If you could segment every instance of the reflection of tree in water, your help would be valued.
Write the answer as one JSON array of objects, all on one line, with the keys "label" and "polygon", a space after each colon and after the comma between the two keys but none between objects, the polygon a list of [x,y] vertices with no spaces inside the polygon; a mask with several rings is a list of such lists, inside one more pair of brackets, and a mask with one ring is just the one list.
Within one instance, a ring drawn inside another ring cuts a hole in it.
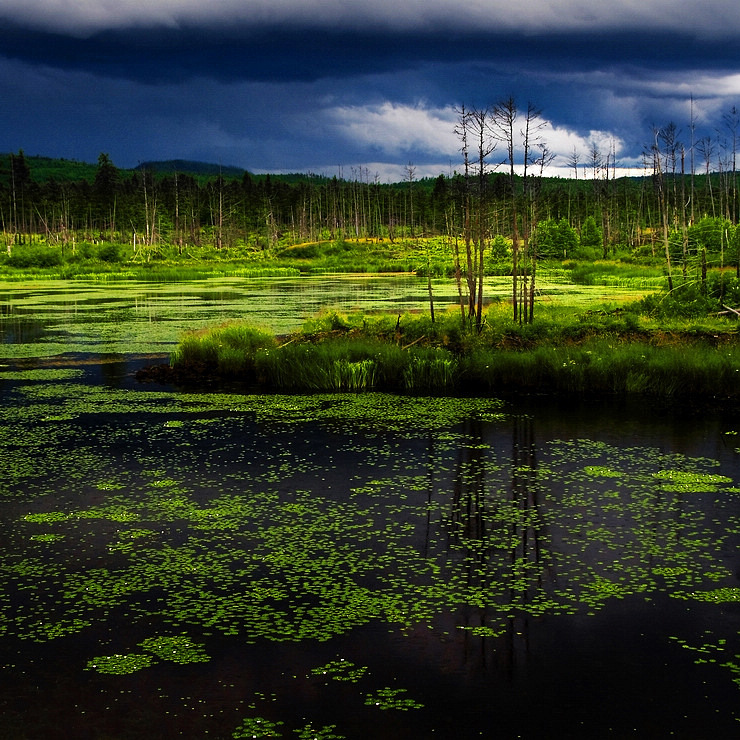
[{"label": "reflection of tree in water", "polygon": [[[511,493],[511,501],[521,514],[511,525],[511,531],[513,548],[510,555],[511,566],[516,570],[517,564],[522,564],[527,572],[531,572],[531,565],[535,566],[537,588],[541,587],[542,583],[540,566],[540,526],[537,478],[537,453],[532,420],[525,417],[518,417],[513,420]],[[528,578],[524,601],[528,601],[532,580]]]},{"label": "reflection of tree in water", "polygon": [[129,371],[125,355],[112,355],[107,357],[101,362],[100,367],[103,380],[106,386],[113,388],[118,388],[123,385]]},{"label": "reflection of tree in water", "polygon": [[[475,420],[469,421],[465,429],[466,444],[459,447],[453,478],[452,508],[446,520],[449,556],[464,563],[469,592],[480,591],[484,596],[480,606],[467,605],[458,612],[458,626],[465,628],[466,662],[474,658],[484,666],[491,660],[486,648],[492,644],[486,637],[502,637],[496,643],[495,660],[511,671],[515,668],[518,656],[523,657],[528,651],[529,616],[526,610],[517,609],[514,615],[487,605],[492,601],[519,605],[529,603],[543,587],[540,542],[543,534],[539,508],[537,477],[537,449],[531,417],[512,418],[511,458],[508,483],[500,464],[492,456],[484,438],[484,424]],[[506,627],[501,626],[503,613]]]},{"label": "reflection of tree in water", "polygon": [[47,327],[50,322],[17,315],[13,313],[12,309],[6,305],[1,307],[0,314],[4,318],[0,323],[0,343],[5,344],[26,344],[40,341],[46,334]]},{"label": "reflection of tree in water", "polygon": [[[510,560],[512,571],[512,582],[520,573],[525,584],[516,589],[513,583],[510,587],[510,598],[513,603],[517,598],[517,590],[520,601],[529,602],[533,596],[532,591],[542,588],[542,573],[540,559],[541,520],[539,516],[537,477],[537,452],[532,419],[528,417],[515,417],[512,423],[512,454],[511,501],[522,515],[511,524],[512,546]],[[517,657],[529,653],[529,615],[525,611],[517,618],[509,618],[507,622],[506,649],[502,654],[510,670],[515,669]],[[534,580],[529,576],[536,573]]]}]

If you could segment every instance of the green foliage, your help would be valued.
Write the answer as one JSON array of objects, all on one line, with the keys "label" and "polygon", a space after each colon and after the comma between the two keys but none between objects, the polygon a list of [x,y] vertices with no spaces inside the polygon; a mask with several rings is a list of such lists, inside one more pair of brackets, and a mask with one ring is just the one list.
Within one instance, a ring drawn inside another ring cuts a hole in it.
[{"label": "green foliage", "polygon": [[[4,219],[4,243],[19,247],[44,242],[61,250],[61,262],[38,257],[4,262],[4,269],[64,278],[125,273],[117,266],[133,262],[137,270],[157,264],[166,270],[165,279],[174,279],[180,270],[197,270],[202,274],[238,274],[240,269],[259,261],[263,268],[320,274],[327,272],[411,272],[438,277],[452,277],[455,241],[464,233],[465,192],[460,176],[425,178],[413,183],[414,208],[410,210],[408,182],[384,184],[308,175],[252,175],[240,169],[179,160],[146,163],[132,170],[118,169],[107,154],[101,153],[96,164],[26,156],[22,153],[0,156],[0,199],[9,206]],[[604,231],[636,260],[648,263],[656,259],[656,236],[662,226],[655,188],[646,188],[642,177],[608,181],[598,194],[591,182],[538,177],[537,210],[532,222],[539,223],[529,241],[543,258],[592,260],[604,256]],[[708,251],[711,266],[734,264],[740,259],[740,238],[735,227],[722,219],[705,217],[689,228],[689,257]],[[728,183],[720,174],[697,178],[692,193],[692,213],[722,212],[722,198],[729,198]],[[510,275],[510,219],[495,217],[497,234],[485,248],[485,274]],[[487,208],[490,214],[505,212],[512,192],[501,173],[489,177]],[[79,254],[74,245],[84,242],[127,245],[122,250],[110,247]],[[670,248],[675,261],[683,258],[683,233],[672,233]],[[515,177],[514,188],[521,214],[528,206],[520,177]],[[678,188],[669,193],[672,212],[679,213]],[[580,223],[580,243],[570,223]],[[154,224],[150,204],[157,203]],[[605,194],[611,205],[603,211]],[[153,280],[164,273],[147,273]]]},{"label": "green foliage", "polygon": [[538,257],[547,257],[559,259],[575,257],[579,243],[579,238],[576,230],[572,228],[566,219],[562,218],[558,221],[551,219],[541,222],[537,225],[532,238]]},{"label": "green foliage", "polygon": [[[94,179],[96,172],[96,165],[71,159],[45,157],[41,156],[26,156],[25,160],[30,170],[31,176],[35,182],[46,182],[50,180],[57,182],[86,182],[91,183]],[[0,155],[0,171],[4,172],[9,171],[9,155]]]},{"label": "green foliage", "polygon": [[597,260],[592,262],[584,261],[564,263],[564,267],[569,270],[569,281],[581,285],[599,285],[619,287],[654,288],[662,288],[666,286],[666,279],[662,267],[630,264],[622,262]]},{"label": "green foliage", "polygon": [[[737,396],[740,349],[717,341],[716,329],[684,324],[682,341],[676,341],[676,328],[671,326],[671,342],[665,342],[666,331],[649,327],[648,320],[632,310],[606,308],[600,311],[590,310],[575,317],[571,311],[556,313],[548,320],[521,325],[490,310],[482,333],[467,330],[456,313],[441,314],[442,320],[434,325],[426,315],[370,318],[359,315],[344,317],[332,312],[310,322],[281,346],[266,340],[245,351],[238,349],[232,366],[224,360],[224,350],[215,339],[220,330],[187,336],[173,358],[173,365],[187,364],[187,358],[198,358],[228,377],[245,377],[244,366],[252,369],[250,376],[266,387],[284,390],[332,391],[396,390],[414,392],[450,392],[459,389],[501,392],[515,390],[578,393],[643,393],[666,396],[696,394]],[[657,303],[647,299],[639,305],[652,309]],[[454,326],[458,333],[444,329]]]},{"label": "green foliage", "polygon": [[406,361],[399,346],[366,338],[338,337],[329,340],[314,342],[296,341],[276,349],[257,352],[254,360],[257,376],[267,387],[294,390],[368,390],[372,388],[384,388],[397,383],[397,376]]},{"label": "green foliage", "polygon": [[277,347],[277,341],[273,334],[266,330],[243,323],[233,322],[208,330],[186,334],[171,357],[172,365],[202,366],[210,372],[231,377],[237,377],[246,381],[253,379],[255,368],[255,355],[257,350]]},{"label": "green foliage", "polygon": [[689,248],[694,251],[705,249],[709,252],[719,253],[722,249],[727,249],[730,239],[734,238],[735,227],[728,220],[705,216],[688,228]]},{"label": "green foliage", "polygon": [[511,253],[511,240],[499,234],[497,234],[491,239],[487,256],[493,262],[497,262],[505,259],[509,257]]},{"label": "green foliage", "polygon": [[121,245],[113,243],[105,243],[98,246],[97,251],[97,256],[100,261],[110,263],[121,263],[124,259],[124,247]]},{"label": "green foliage", "polygon": [[624,394],[643,394],[667,397],[676,396],[709,396],[720,395],[737,396],[736,386],[740,375],[740,350],[726,348],[721,351],[705,345],[655,346],[645,343],[612,344],[609,340],[595,339],[583,344],[574,346],[537,346],[525,352],[494,352],[478,350],[465,359],[463,365],[465,376],[471,386],[501,392],[513,390],[564,393]]},{"label": "green foliage", "polygon": [[590,248],[600,250],[603,244],[603,234],[601,228],[597,226],[594,216],[588,216],[581,226],[580,241],[581,246],[585,248]]},{"label": "green foliage", "polygon": [[723,310],[723,304],[730,304],[733,308],[740,307],[740,281],[723,273],[711,273],[705,282],[694,280],[678,283],[671,292],[648,295],[638,303],[640,310],[650,315],[664,319],[675,318],[692,318],[703,317]]},{"label": "green foliage", "polygon": [[11,254],[5,258],[4,263],[10,267],[17,268],[45,268],[56,267],[62,263],[62,255],[59,248],[35,244],[33,245],[18,245],[13,248]]},{"label": "green foliage", "polygon": [[410,355],[403,371],[403,385],[406,390],[415,392],[426,391],[434,392],[449,391],[456,387],[459,374],[459,364],[457,359],[444,349],[428,349],[417,351]]}]

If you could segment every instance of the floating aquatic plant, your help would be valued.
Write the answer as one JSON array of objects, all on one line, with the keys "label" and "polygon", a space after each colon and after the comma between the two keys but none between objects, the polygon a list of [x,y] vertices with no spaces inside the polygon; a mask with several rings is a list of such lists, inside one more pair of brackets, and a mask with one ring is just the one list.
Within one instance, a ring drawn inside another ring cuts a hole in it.
[{"label": "floating aquatic plant", "polygon": [[652,474],[655,479],[666,482],[662,484],[663,489],[667,491],[686,492],[713,492],[718,490],[718,484],[725,483],[731,483],[733,480],[725,476],[714,474],[691,472],[676,470],[662,470]]},{"label": "floating aquatic plant", "polygon": [[695,600],[716,603],[725,603],[740,602],[740,588],[732,587],[726,587],[705,591],[693,591],[685,595]]},{"label": "floating aquatic plant", "polygon": [[203,651],[203,645],[194,643],[190,637],[183,635],[178,636],[165,636],[148,638],[139,644],[140,647],[156,656],[161,660],[184,664],[199,662],[208,662],[211,658]]},{"label": "floating aquatic plant", "polygon": [[91,659],[87,664],[86,668],[89,670],[94,670],[100,673],[118,675],[133,673],[147,667],[151,666],[153,659],[151,655],[131,653],[132,654],[117,654],[106,656],[99,656]]},{"label": "floating aquatic plant", "polygon": [[279,728],[285,724],[281,721],[271,721],[262,717],[251,717],[243,719],[239,726],[232,734],[232,738],[238,739],[247,738],[255,738],[282,737]]},{"label": "floating aquatic plant", "polygon": [[364,703],[368,706],[373,706],[383,710],[397,710],[406,711],[412,709],[422,709],[425,705],[405,696],[408,690],[401,688],[394,689],[389,687],[385,687],[367,695]]},{"label": "floating aquatic plant", "polygon": [[115,654],[110,656],[99,656],[88,661],[86,668],[101,673],[118,674],[131,673],[151,666],[159,660],[173,662],[179,664],[186,664],[200,662],[207,662],[211,659],[204,651],[202,645],[193,642],[188,636],[164,636],[148,638],[138,644],[146,653]]},{"label": "floating aquatic plant", "polygon": [[336,681],[356,683],[364,676],[367,671],[367,666],[357,666],[353,663],[344,659],[330,661],[324,665],[312,669],[310,674],[318,676],[325,676]]},{"label": "floating aquatic plant", "polygon": [[325,725],[319,728],[315,728],[309,723],[302,728],[294,730],[300,740],[344,740],[345,736],[335,732],[337,725]]},{"label": "floating aquatic plant", "polygon": [[[236,394],[178,394],[108,393],[74,394],[74,384],[59,383],[50,395],[15,388],[10,393],[33,410],[24,420],[13,408],[1,408],[0,442],[11,470],[0,486],[9,516],[1,523],[0,630],[6,637],[43,642],[80,635],[80,640],[123,623],[137,630],[156,622],[159,634],[105,658],[101,666],[142,669],[126,658],[139,655],[149,665],[170,661],[172,666],[209,660],[202,634],[236,639],[240,645],[270,642],[328,642],[363,625],[383,625],[398,634],[429,628],[445,640],[486,640],[485,647],[497,648],[516,618],[593,613],[616,599],[659,593],[720,604],[733,579],[720,554],[740,537],[740,518],[715,508],[732,506],[732,480],[717,474],[717,461],[586,439],[517,444],[515,456],[496,431],[503,415],[501,402],[489,399],[402,398],[375,393],[371,399],[351,394],[258,398]],[[309,674],[317,690],[328,692],[365,679],[367,667],[326,657]],[[54,406],[55,395],[77,415],[75,422],[36,423]],[[414,708],[404,693],[369,695],[392,708]],[[721,496],[690,496],[708,486]]]}]

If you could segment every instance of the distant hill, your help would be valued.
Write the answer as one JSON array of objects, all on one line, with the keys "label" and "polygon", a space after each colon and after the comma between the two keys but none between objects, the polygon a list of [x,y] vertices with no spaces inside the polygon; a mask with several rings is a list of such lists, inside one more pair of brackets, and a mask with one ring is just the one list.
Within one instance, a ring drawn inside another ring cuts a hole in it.
[{"label": "distant hill", "polygon": [[134,169],[152,171],[159,173],[168,174],[180,173],[184,174],[214,176],[222,175],[229,178],[242,177],[246,169],[232,166],[225,166],[203,162],[178,159],[173,160],[155,161],[147,161],[141,163]]},{"label": "distant hill", "polygon": [[[243,168],[198,161],[179,159],[142,162],[132,169],[117,167],[122,176],[137,171],[151,171],[162,177],[175,174],[185,174],[194,177],[202,184],[221,175],[227,180],[241,180],[248,171]],[[82,162],[77,160],[24,154],[32,179],[39,184],[53,180],[60,183],[85,181],[93,183],[98,167],[97,163]],[[290,185],[306,182],[316,184],[329,181],[328,177],[302,173],[256,174],[248,173],[254,181],[258,182],[267,178]],[[10,180],[10,153],[0,153],[0,183],[5,184]]]},{"label": "distant hill", "polygon": [[[85,180],[89,182],[93,182],[98,165],[67,159],[25,155],[25,159],[31,174],[32,179],[37,182],[45,182],[52,180],[59,182],[77,182]],[[0,178],[4,174],[4,181],[9,176],[10,168],[10,155],[6,153],[0,153]]]}]

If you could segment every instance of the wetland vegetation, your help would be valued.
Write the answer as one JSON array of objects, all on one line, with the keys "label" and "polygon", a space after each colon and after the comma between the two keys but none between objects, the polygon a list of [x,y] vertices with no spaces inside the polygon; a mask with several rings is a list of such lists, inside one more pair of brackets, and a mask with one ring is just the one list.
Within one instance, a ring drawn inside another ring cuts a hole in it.
[{"label": "wetland vegetation", "polygon": [[[740,543],[740,499],[736,420],[732,413],[683,418],[667,406],[641,418],[640,441],[632,439],[637,407],[503,402],[493,398],[450,398],[372,394],[251,395],[240,393],[188,393],[92,383],[91,369],[0,370],[3,462],[0,638],[5,664],[3,727],[13,738],[62,737],[73,726],[81,737],[135,737],[154,730],[163,737],[475,737],[495,722],[503,734],[540,735],[557,722],[578,738],[655,726],[693,737],[734,727],[739,658],[737,548]],[[477,711],[459,713],[471,701]]]},{"label": "wetland vegetation", "polygon": [[[13,194],[4,181],[0,385],[0,575],[1,736],[21,740],[161,738],[474,738],[495,730],[505,737],[732,737],[737,731],[740,666],[740,453],[737,416],[736,219],[699,216],[699,203],[731,208],[732,180],[696,181],[697,219],[684,232],[679,210],[668,235],[671,269],[662,248],[663,204],[655,180],[540,182],[536,200],[518,179],[517,206],[530,201],[526,258],[513,267],[511,182],[491,175],[484,200],[490,230],[465,233],[465,179],[378,186],[363,175],[348,181],[117,172],[107,160],[67,181],[23,176],[22,161],[14,160]],[[214,389],[136,382],[135,373],[169,359],[219,381]]]},{"label": "wetland vegetation", "polygon": [[404,392],[471,393],[645,394],[654,396],[738,399],[740,392],[740,350],[737,343],[737,321],[718,314],[719,300],[738,299],[737,281],[728,277],[723,299],[717,299],[689,287],[661,295],[650,294],[638,301],[575,311],[573,305],[552,305],[541,309],[535,324],[513,322],[506,302],[490,303],[479,331],[465,313],[452,308],[433,317],[429,313],[382,315],[362,313],[342,314],[332,310],[307,321],[300,330],[279,338],[270,332],[240,321],[185,334],[171,357],[172,372],[161,371],[161,377],[186,382],[230,380],[273,390],[362,391],[379,389]]},{"label": "wetland vegetation", "polygon": [[[184,323],[221,325],[225,318],[254,312],[260,331],[238,329],[242,343],[268,347],[275,341],[274,302],[298,316],[307,335],[349,337],[364,319],[341,311],[311,318],[315,303],[362,305],[366,331],[396,333],[397,314],[388,319],[387,301],[402,307],[403,347],[432,331],[424,278],[325,278],[306,294],[306,277],[277,281],[224,279],[188,286],[133,284],[124,289],[87,282],[75,297],[58,283],[7,287],[3,365],[0,369],[0,543],[0,648],[3,658],[3,731],[12,738],[66,738],[71,727],[79,738],[174,737],[477,737],[494,725],[508,736],[541,737],[558,725],[577,738],[669,730],[680,736],[729,735],[735,728],[740,639],[737,553],[740,542],[740,463],[735,406],[719,403],[709,414],[691,404],[529,397],[368,393],[254,394],[241,390],[185,391],[134,382],[133,371],[174,349]],[[545,309],[535,324],[510,323],[497,341],[515,346],[545,341],[548,318]],[[637,332],[623,312],[595,309],[588,332]],[[496,324],[492,315],[482,333],[462,331],[457,308],[434,323],[441,336],[457,326],[456,343],[479,342]],[[721,318],[695,320],[697,336],[719,331]],[[49,317],[34,333],[21,328],[38,315]],[[574,328],[553,306],[552,321]]]}]

